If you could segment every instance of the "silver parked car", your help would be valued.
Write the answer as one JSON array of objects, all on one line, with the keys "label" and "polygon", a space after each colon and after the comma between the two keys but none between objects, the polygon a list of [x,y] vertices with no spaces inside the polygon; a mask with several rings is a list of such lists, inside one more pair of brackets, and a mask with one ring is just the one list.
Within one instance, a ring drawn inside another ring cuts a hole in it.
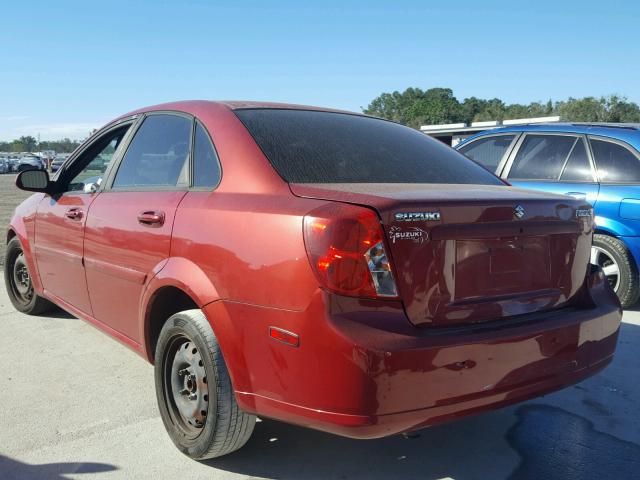
[{"label": "silver parked car", "polygon": [[16,172],[18,166],[19,158],[14,156],[10,156],[8,159],[8,168],[9,172]]},{"label": "silver parked car", "polygon": [[51,163],[51,170],[52,172],[56,172],[64,163],[68,157],[69,156],[57,155],[53,160]]},{"label": "silver parked car", "polygon": [[27,170],[46,170],[46,165],[44,161],[40,158],[35,156],[24,156],[19,159],[17,166],[17,171],[19,172]]}]

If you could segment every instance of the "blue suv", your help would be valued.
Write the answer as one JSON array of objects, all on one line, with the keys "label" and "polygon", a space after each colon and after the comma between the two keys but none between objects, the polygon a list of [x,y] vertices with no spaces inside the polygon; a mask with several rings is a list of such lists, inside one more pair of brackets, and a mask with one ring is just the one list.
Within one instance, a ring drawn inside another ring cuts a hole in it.
[{"label": "blue suv", "polygon": [[465,140],[455,148],[515,186],[568,195],[586,200],[594,206],[596,227],[591,254],[591,262],[602,267],[607,278],[625,307],[635,304],[640,294],[640,279],[638,273],[640,262],[640,125],[620,124],[539,124],[505,127],[480,133]]}]

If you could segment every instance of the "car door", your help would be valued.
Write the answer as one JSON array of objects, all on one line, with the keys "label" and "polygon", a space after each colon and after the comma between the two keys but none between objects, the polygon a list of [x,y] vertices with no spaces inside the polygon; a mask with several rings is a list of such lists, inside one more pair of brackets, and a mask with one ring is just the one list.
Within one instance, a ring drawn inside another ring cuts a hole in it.
[{"label": "car door", "polygon": [[550,132],[543,133],[526,133],[518,141],[507,162],[503,176],[511,184],[515,186],[568,195],[585,200],[594,205],[598,197],[599,188],[584,135]]},{"label": "car door", "polygon": [[83,260],[83,245],[85,224],[89,208],[98,196],[97,189],[105,173],[131,125],[131,120],[115,125],[99,135],[73,159],[66,169],[56,176],[57,194],[45,196],[38,206],[35,222],[35,254],[42,283],[45,291],[91,317],[92,313],[86,282]]},{"label": "car door", "polygon": [[504,133],[502,134],[494,134],[483,136],[462,145],[457,149],[469,158],[480,164],[493,173],[499,174],[512,147],[520,133]]},{"label": "car door", "polygon": [[193,119],[189,116],[173,113],[150,113],[143,118],[103,191],[91,206],[85,228],[85,261],[88,290],[95,318],[139,344],[138,311],[141,297],[146,284],[165,263],[169,256],[172,230],[176,209],[187,191],[189,182],[188,170],[192,139]]}]

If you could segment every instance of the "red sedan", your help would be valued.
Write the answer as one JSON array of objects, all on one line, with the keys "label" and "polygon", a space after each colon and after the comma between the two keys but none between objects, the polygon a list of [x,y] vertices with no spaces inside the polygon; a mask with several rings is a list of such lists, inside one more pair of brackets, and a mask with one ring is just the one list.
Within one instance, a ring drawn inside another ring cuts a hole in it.
[{"label": "red sedan", "polygon": [[56,304],[117,338],[154,364],[158,406],[169,435],[182,452],[197,459],[221,456],[240,448],[251,435],[257,415],[357,438],[373,438],[404,432],[535,397],[580,381],[604,368],[614,355],[621,315],[620,305],[599,268],[588,266],[594,221],[590,204],[575,199],[513,188],[454,150],[408,127],[358,114],[309,107],[254,103],[191,101],[141,109],[109,123],[83,144],[51,179],[45,171],[25,171],[17,179],[18,188],[38,192],[18,207],[8,230],[5,278],[12,302],[22,313],[39,314]]}]

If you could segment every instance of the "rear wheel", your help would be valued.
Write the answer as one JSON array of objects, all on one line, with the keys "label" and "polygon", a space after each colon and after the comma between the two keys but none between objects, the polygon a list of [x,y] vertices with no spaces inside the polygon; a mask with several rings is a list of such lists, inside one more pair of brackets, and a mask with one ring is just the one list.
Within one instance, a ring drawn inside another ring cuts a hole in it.
[{"label": "rear wheel", "polygon": [[253,431],[256,417],[242,411],[237,405],[229,374],[219,346],[207,319],[201,311],[196,309],[181,312],[174,315],[166,322],[159,336],[155,357],[155,381],[157,401],[163,422],[174,444],[187,456],[199,460],[222,456],[241,448],[249,439]]},{"label": "rear wheel", "polygon": [[618,296],[623,307],[630,307],[636,303],[640,294],[640,282],[637,267],[630,253],[623,242],[614,237],[606,235],[596,234],[594,236],[591,254],[591,263],[601,267],[609,283]]},{"label": "rear wheel", "polygon": [[28,269],[22,246],[16,236],[8,242],[6,250],[4,273],[6,289],[12,303],[17,310],[24,313],[32,315],[38,315],[55,309],[54,304],[36,294],[31,279],[31,275]]}]

